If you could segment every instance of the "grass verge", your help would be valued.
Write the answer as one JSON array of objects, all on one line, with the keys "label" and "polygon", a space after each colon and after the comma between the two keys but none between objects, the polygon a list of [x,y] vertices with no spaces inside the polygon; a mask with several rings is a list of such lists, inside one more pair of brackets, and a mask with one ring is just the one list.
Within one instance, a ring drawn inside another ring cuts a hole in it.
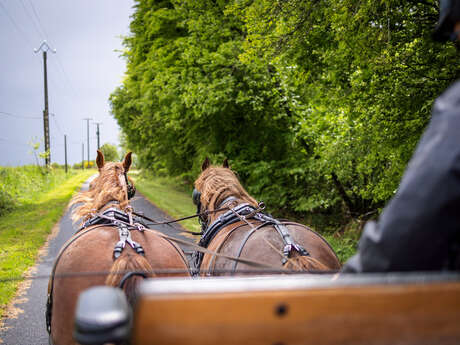
[{"label": "grass verge", "polygon": [[[192,201],[190,188],[178,179],[171,178],[136,175],[130,175],[136,181],[136,187],[148,200],[174,218],[178,218],[195,214],[196,208]],[[353,221],[339,229],[333,230],[329,229],[322,232],[321,229],[314,229],[318,232],[331,244],[338,256],[342,264],[356,252],[357,244],[361,231],[361,226],[357,221]],[[198,232],[201,230],[196,218],[181,222],[181,225],[188,230]]]},{"label": "grass verge", "polygon": [[[9,212],[0,217],[0,279],[20,277],[29,267],[33,266],[37,258],[38,250],[44,243],[54,225],[61,217],[70,199],[74,193],[88,177],[94,174],[94,170],[86,171],[72,172],[51,190],[47,189],[28,198]],[[0,283],[0,306],[3,317],[4,308],[14,295],[20,282],[19,280]]]},{"label": "grass verge", "polygon": [[[175,219],[196,214],[196,207],[192,201],[192,192],[189,187],[183,184],[177,179],[161,177],[149,177],[137,176],[134,174],[130,174],[136,183],[136,187],[149,201]],[[202,231],[196,217],[189,220],[181,221],[180,224],[186,229],[190,231],[198,232]]]}]

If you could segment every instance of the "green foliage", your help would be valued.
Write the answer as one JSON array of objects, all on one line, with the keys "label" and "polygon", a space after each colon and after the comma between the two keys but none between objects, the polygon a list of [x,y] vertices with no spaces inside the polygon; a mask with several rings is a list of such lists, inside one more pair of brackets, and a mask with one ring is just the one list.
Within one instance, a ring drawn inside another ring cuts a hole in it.
[{"label": "green foliage", "polygon": [[292,0],[280,1],[258,0],[210,1],[181,0],[166,1],[138,0],[131,25],[131,35],[125,39],[127,72],[124,83],[111,94],[112,111],[125,135],[126,145],[138,153],[139,165],[159,175],[183,176],[190,182],[197,175],[204,156],[218,157],[217,163],[226,156],[252,195],[267,203],[275,214],[293,214],[301,218],[311,214],[321,214],[336,220],[375,215],[394,194],[404,169],[424,128],[428,122],[433,101],[447,86],[460,76],[459,53],[452,43],[434,43],[430,36],[437,19],[437,1],[322,1]]},{"label": "green foliage", "polygon": [[79,163],[75,163],[72,167],[74,169],[82,169],[82,164],[80,161]]},{"label": "green foliage", "polygon": [[[181,178],[162,177],[155,176],[145,171],[140,175],[130,173],[130,177],[134,179],[136,188],[139,191],[155,205],[167,213],[171,218],[176,219],[192,215],[196,212],[196,207],[191,201],[192,190],[188,184],[185,184]],[[197,218],[192,218],[178,223],[187,230],[197,232],[202,230]]]},{"label": "green foliage", "polygon": [[[306,167],[303,176],[299,176],[307,192],[290,206],[295,209],[306,211],[329,208],[343,202],[348,212],[355,217],[379,208],[391,197],[396,189],[403,171],[421,134],[429,119],[432,101],[449,84],[460,76],[458,61],[460,55],[452,44],[441,45],[433,42],[430,35],[437,17],[436,2],[364,1],[310,1],[294,0],[279,2],[260,0],[231,6],[231,11],[244,19],[248,33],[242,59],[249,62],[256,61],[274,66],[285,78],[294,95],[291,107],[297,119],[295,152],[304,155],[297,160]],[[294,195],[298,190],[297,186],[289,194]]]},{"label": "green foliage", "polygon": [[0,187],[0,216],[1,216],[9,211],[15,207],[15,201],[13,197],[6,189],[2,184]]},{"label": "green foliage", "polygon": [[108,143],[104,143],[100,148],[100,150],[104,155],[105,161],[109,161],[111,162],[118,161],[120,158],[116,146]]},{"label": "green foliage", "polygon": [[71,171],[67,174],[61,169],[50,169],[48,172],[37,166],[22,166],[20,167],[0,167],[0,216],[17,207],[34,201],[37,194],[51,190],[56,187],[70,176],[76,174]]},{"label": "green foliage", "polygon": [[128,146],[138,152],[142,166],[176,175],[191,171],[196,171],[202,159],[207,155],[221,153],[235,159],[282,159],[291,135],[289,131],[292,121],[283,111],[284,103],[279,96],[280,90],[278,77],[265,66],[243,64],[238,57],[242,52],[243,35],[241,31],[242,23],[234,17],[224,14],[225,6],[209,1],[156,2],[145,1],[138,4],[131,26],[134,35],[126,39],[128,71],[124,84],[113,93],[111,99],[113,112],[128,139]]},{"label": "green foliage", "polygon": [[[5,181],[8,181],[7,188],[12,190],[20,196],[21,203],[16,205],[15,209],[11,210],[8,214],[0,216],[0,279],[18,278],[24,275],[25,271],[36,262],[38,250],[42,247],[53,227],[62,215],[68,204],[70,198],[77,189],[92,173],[88,171],[76,173],[72,172],[68,174],[57,172],[51,172],[41,176],[36,174],[36,167],[28,167],[6,168],[1,167],[0,172],[1,187],[3,188]],[[15,280],[0,284],[0,310],[4,311],[6,306],[15,293],[20,281]],[[36,183],[40,184],[41,188],[36,187]],[[20,178],[15,183],[14,178]],[[47,180],[42,180],[45,175]]]}]

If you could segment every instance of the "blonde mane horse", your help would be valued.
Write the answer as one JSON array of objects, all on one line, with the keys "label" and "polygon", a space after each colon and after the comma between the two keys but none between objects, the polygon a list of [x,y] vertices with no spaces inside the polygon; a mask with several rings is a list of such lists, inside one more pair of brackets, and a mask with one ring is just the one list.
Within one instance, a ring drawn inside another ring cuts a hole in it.
[{"label": "blonde mane horse", "polygon": [[[153,274],[154,270],[175,270],[184,271],[183,275],[189,275],[188,264],[183,252],[176,244],[160,237],[158,232],[151,230],[141,230],[129,226],[129,232],[133,241],[140,245],[144,253],[140,253],[127,243],[117,258],[114,249],[120,240],[119,227],[114,224],[102,224],[86,223],[87,226],[78,231],[63,247],[55,262],[49,286],[49,299],[48,303],[50,335],[53,344],[75,344],[72,335],[76,302],[80,292],[92,286],[101,285],[119,286],[121,279],[126,277],[123,287],[129,301],[134,304],[138,283],[146,277],[179,275],[177,274]],[[109,162],[105,163],[103,154],[98,150],[97,163],[99,174],[92,182],[89,191],[78,193],[73,199],[70,205],[78,205],[73,212],[73,220],[95,220],[94,215],[102,213],[109,208],[124,212],[126,216],[131,212],[128,196],[130,188],[134,188],[126,175],[131,165],[131,153],[127,154],[121,163]],[[144,272],[143,275],[123,276],[128,272]],[[64,277],[70,273],[74,277]]]},{"label": "blonde mane horse", "polygon": [[[303,271],[336,270],[340,268],[340,263],[332,248],[323,237],[304,225],[287,221],[280,222],[275,226],[250,216],[247,220],[250,225],[242,220],[223,226],[206,244],[208,249],[229,256],[242,258],[264,263],[274,268]],[[223,166],[211,166],[207,157],[202,166],[202,171],[194,185],[199,212],[210,211],[207,217],[201,221],[205,223],[205,228],[209,229],[221,215],[228,212],[228,208],[234,208],[245,203],[257,210],[258,202],[246,192],[233,171],[229,167],[226,159]],[[225,258],[204,254],[199,270],[218,274],[222,272],[231,272],[238,273],[238,271],[255,270],[249,264],[237,263]],[[304,248],[305,252],[293,250],[286,256],[283,251],[287,245],[280,233],[280,229],[288,233],[290,238],[298,248]],[[212,211],[223,209],[217,212]]]}]

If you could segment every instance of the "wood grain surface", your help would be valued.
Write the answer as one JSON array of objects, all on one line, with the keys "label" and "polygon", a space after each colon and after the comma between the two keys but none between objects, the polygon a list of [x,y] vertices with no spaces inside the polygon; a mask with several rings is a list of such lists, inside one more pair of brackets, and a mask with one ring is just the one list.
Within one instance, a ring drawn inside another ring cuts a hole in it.
[{"label": "wood grain surface", "polygon": [[358,286],[351,286],[283,291],[276,291],[181,294],[151,294],[143,296],[135,313],[134,343],[139,345],[154,344],[194,345],[219,344],[263,344],[267,345],[316,344],[460,344],[460,282],[441,282],[441,283]]}]

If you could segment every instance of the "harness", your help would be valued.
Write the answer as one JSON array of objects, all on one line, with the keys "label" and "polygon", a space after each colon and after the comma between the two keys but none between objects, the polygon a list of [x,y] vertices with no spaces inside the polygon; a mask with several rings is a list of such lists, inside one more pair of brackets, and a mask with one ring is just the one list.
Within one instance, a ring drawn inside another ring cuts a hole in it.
[{"label": "harness", "polygon": [[[199,246],[207,248],[214,237],[224,228],[238,222],[242,222],[249,226],[251,229],[246,235],[241,244],[236,257],[239,258],[245,245],[253,233],[266,226],[271,225],[275,228],[284,243],[282,262],[283,266],[294,251],[298,253],[302,256],[309,256],[308,251],[299,244],[295,242],[285,224],[267,214],[260,212],[265,207],[263,203],[260,203],[258,209],[248,203],[244,203],[238,205],[221,215],[207,228],[205,222],[201,219],[203,231],[203,235],[198,243]],[[195,251],[192,255],[192,275],[198,275],[200,270],[204,254],[203,252]],[[195,190],[193,194],[193,199],[196,204],[199,199],[199,193]],[[236,201],[235,197],[229,197],[222,202],[220,206],[231,201]],[[253,219],[261,223],[255,227],[248,219]],[[238,261],[234,261],[232,273],[235,273]],[[197,207],[201,210],[201,202],[198,202]],[[242,226],[237,226],[233,231]]]},{"label": "harness", "polygon": [[126,171],[124,174],[125,180],[127,187],[127,194],[128,200],[134,197],[136,190],[133,184],[129,183],[129,182]]},{"label": "harness", "polygon": [[78,231],[79,231],[90,226],[99,225],[109,225],[116,226],[118,229],[120,239],[114,247],[113,256],[116,260],[121,254],[127,243],[139,254],[144,255],[145,253],[141,245],[133,240],[132,239],[130,230],[135,229],[142,231],[145,229],[145,225],[139,221],[134,223],[131,213],[126,213],[114,208],[109,208],[102,213],[96,215],[92,218],[86,221]]},{"label": "harness", "polygon": [[[98,228],[110,226],[117,227],[120,239],[116,244],[113,250],[113,257],[115,261],[121,254],[127,243],[139,254],[144,256],[144,250],[140,244],[132,240],[131,235],[131,230],[135,230],[144,231],[145,225],[136,219],[136,222],[134,222],[132,215],[115,208],[111,207],[86,221],[81,228],[77,230],[76,234],[62,247],[54,263],[48,287],[48,292],[45,315],[47,332],[51,335],[52,306],[53,304],[52,297],[55,272],[59,260],[66,249],[76,240],[85,234]],[[119,286],[122,287],[127,279],[136,273],[127,273],[122,279]]]}]

